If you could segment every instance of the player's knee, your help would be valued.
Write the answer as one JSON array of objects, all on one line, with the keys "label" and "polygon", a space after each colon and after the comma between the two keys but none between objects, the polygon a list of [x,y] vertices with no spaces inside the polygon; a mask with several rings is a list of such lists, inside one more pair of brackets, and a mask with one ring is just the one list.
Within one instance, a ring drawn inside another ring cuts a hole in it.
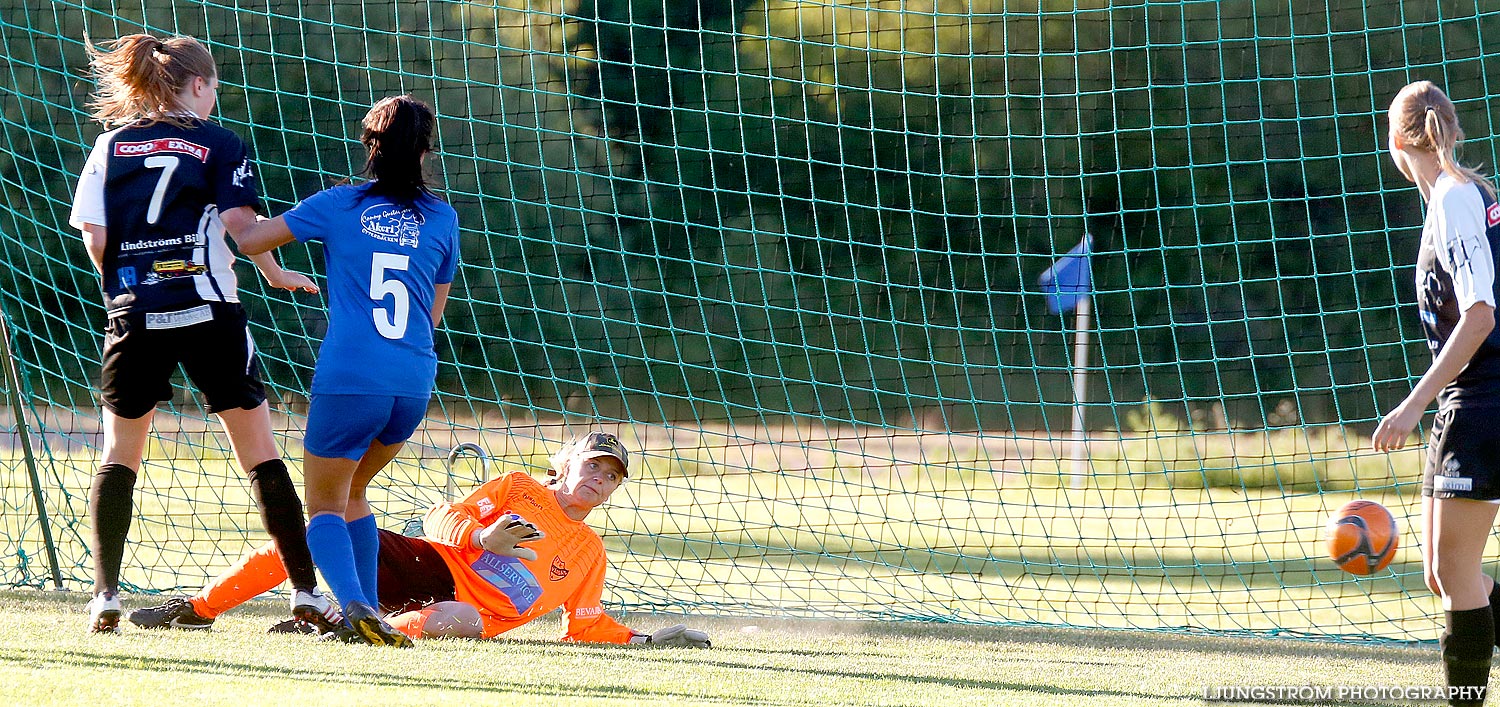
[{"label": "player's knee", "polygon": [[1465,590],[1471,585],[1476,583],[1478,568],[1457,563],[1435,560],[1424,573],[1424,577],[1428,582],[1428,587],[1441,596],[1452,596]]},{"label": "player's knee", "polygon": [[478,638],[482,636],[483,630],[482,618],[476,608],[465,602],[449,601],[438,603],[423,609],[422,613],[427,615],[421,630],[424,637],[460,638]]}]

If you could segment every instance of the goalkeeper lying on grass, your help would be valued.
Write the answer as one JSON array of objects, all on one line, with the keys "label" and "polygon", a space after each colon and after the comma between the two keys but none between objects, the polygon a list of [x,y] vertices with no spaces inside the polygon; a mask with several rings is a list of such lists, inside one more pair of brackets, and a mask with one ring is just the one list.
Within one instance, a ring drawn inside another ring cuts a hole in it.
[{"label": "goalkeeper lying on grass", "polygon": [[[425,538],[414,538],[379,530],[379,603],[391,626],[411,637],[493,637],[563,606],[566,628],[562,641],[710,647],[706,633],[677,625],[648,634],[635,632],[606,615],[600,603],[607,563],[600,537],[582,521],[623,483],[628,473],[627,451],[616,436],[595,431],[577,439],[553,457],[552,477],[544,484],[519,471],[486,483],[462,502],[435,504],[424,517]],[[219,614],[281,584],[287,576],[272,544],[253,551],[190,599],[173,599],[162,605],[132,612],[128,620],[143,628],[207,629]],[[296,620],[284,622],[272,630],[327,633],[338,630],[339,616],[329,616],[316,627]]]}]

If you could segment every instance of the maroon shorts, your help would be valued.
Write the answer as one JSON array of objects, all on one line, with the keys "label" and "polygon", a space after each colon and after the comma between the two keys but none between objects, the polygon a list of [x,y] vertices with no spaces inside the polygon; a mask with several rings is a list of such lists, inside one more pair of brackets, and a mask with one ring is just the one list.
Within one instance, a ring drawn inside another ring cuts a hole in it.
[{"label": "maroon shorts", "polygon": [[377,591],[381,610],[388,613],[410,611],[438,602],[455,600],[455,587],[452,575],[445,562],[426,540],[409,537],[383,529],[379,531],[379,559]]}]

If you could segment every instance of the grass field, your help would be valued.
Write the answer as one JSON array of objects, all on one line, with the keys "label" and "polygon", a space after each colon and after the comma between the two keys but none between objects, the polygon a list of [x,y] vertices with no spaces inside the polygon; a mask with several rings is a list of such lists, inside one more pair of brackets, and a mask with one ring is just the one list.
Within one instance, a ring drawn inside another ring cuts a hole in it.
[{"label": "grass field", "polygon": [[[83,595],[22,591],[0,592],[0,704],[45,707],[68,705],[150,706],[279,704],[358,707],[480,704],[525,707],[548,705],[827,705],[952,707],[956,705],[1201,705],[1205,685],[1433,685],[1441,681],[1438,656],[1431,648],[1356,646],[1285,640],[1225,638],[1140,632],[857,622],[778,621],[690,618],[686,622],[710,630],[716,646],[709,651],[557,643],[556,619],[548,616],[495,641],[424,641],[411,651],[319,643],[306,636],[272,636],[263,632],[285,609],[281,602],[256,601],[221,618],[211,633],[127,631],[123,636],[91,636],[84,633]],[[653,628],[681,621],[681,617],[634,614],[623,617],[632,627]],[[127,596],[127,608],[155,602],[153,597]]]},{"label": "grass field", "polygon": [[[607,605],[628,610],[817,618],[1037,624],[1128,629],[1183,629],[1431,640],[1439,628],[1436,601],[1422,585],[1412,476],[1418,451],[1371,458],[1365,440],[1324,430],[1117,440],[1121,461],[1100,464],[1083,488],[1072,488],[1059,473],[1047,439],[945,435],[876,437],[841,429],[758,430],[786,438],[778,445],[734,436],[753,429],[698,431],[641,427],[630,440],[642,452],[630,481],[588,521],[603,535],[611,562]],[[214,432],[159,429],[137,488],[137,514],[122,576],[127,586],[163,591],[197,587],[264,537],[244,482]],[[413,445],[377,479],[372,495],[382,526],[396,531],[452,488],[460,496],[478,483],[483,470],[466,460],[449,480],[445,458],[454,439],[478,441],[495,456],[490,476],[517,470],[540,474],[555,428],[422,433],[432,441]],[[1354,498],[1381,501],[1394,512],[1404,535],[1392,567],[1366,579],[1344,574],[1324,557],[1324,523],[1331,510]],[[67,590],[89,586],[84,502],[96,455],[82,450],[47,459],[42,475],[61,486],[51,497],[51,513]],[[44,557],[23,470],[17,462],[7,477],[0,531],[13,550],[0,560],[0,586],[40,586]],[[1228,486],[1226,474],[1245,482]]]},{"label": "grass field", "polygon": [[[1202,633],[1326,635],[1431,641],[1437,634],[1438,603],[1421,584],[1411,454],[1373,460],[1350,450],[1368,445],[1333,434],[1194,437],[1119,441],[1119,455],[1075,489],[1039,440],[1002,439],[985,449],[951,438],[880,438],[798,431],[780,444],[746,441],[728,430],[661,439],[640,435],[641,460],[629,483],[589,520],[605,539],[611,563],[605,604],[631,611],[626,623],[648,629],[686,620],[712,631],[717,648],[703,652],[557,644],[555,619],[545,619],[497,642],[428,642],[403,654],[263,634],[283,605],[270,599],[225,617],[209,635],[131,631],[120,637],[91,637],[82,633],[84,596],[17,589],[0,595],[0,705],[237,704],[420,705],[502,700],[505,706],[564,704],[863,705],[1201,705],[1205,685],[1433,685],[1442,678],[1433,648],[1197,635]],[[122,578],[135,588],[195,587],[263,537],[245,486],[215,437],[194,433],[158,437],[137,488],[137,516]],[[455,435],[413,446],[381,476],[373,496],[384,527],[397,529],[431,503],[479,484],[482,469],[466,462],[450,480],[444,458]],[[1343,574],[1323,556],[1323,525],[1330,510],[1355,497],[1381,501],[1397,515],[1403,543],[1391,568],[1366,579]],[[57,483],[52,510],[67,589],[87,587],[84,498],[95,455],[83,450],[51,456],[42,476]],[[0,526],[14,551],[3,566],[16,583],[39,584],[41,554],[26,484],[12,463]],[[476,435],[496,457],[488,475],[545,467],[545,434]],[[156,595],[128,596],[127,607],[157,603]]]}]

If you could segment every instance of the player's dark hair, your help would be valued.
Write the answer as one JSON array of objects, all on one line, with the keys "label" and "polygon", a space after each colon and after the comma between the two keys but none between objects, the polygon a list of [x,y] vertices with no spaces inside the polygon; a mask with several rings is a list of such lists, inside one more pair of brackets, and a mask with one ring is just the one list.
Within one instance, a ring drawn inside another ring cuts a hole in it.
[{"label": "player's dark hair", "polygon": [[152,122],[158,121],[187,126],[191,120],[175,113],[185,108],[179,102],[179,92],[197,77],[213,80],[218,74],[215,62],[206,47],[194,38],[181,36],[159,39],[148,34],[134,34],[104,43],[109,51],[100,50],[90,42],[85,42],[91,69],[99,86],[89,105],[95,119],[106,125],[131,123],[143,119]]},{"label": "player's dark hair", "polygon": [[422,157],[431,150],[435,127],[435,114],[429,105],[409,95],[386,97],[374,104],[364,118],[361,142],[367,147],[367,157],[362,175],[371,180],[370,193],[384,196],[399,204],[411,206],[424,194],[430,194],[423,172]]},{"label": "player's dark hair", "polygon": [[1389,113],[1392,131],[1406,144],[1414,148],[1435,153],[1442,171],[1462,183],[1476,183],[1492,197],[1497,194],[1494,185],[1478,170],[1460,164],[1455,157],[1457,148],[1464,138],[1464,133],[1458,122],[1455,105],[1443,91],[1430,81],[1417,81],[1402,88],[1393,100]]}]

